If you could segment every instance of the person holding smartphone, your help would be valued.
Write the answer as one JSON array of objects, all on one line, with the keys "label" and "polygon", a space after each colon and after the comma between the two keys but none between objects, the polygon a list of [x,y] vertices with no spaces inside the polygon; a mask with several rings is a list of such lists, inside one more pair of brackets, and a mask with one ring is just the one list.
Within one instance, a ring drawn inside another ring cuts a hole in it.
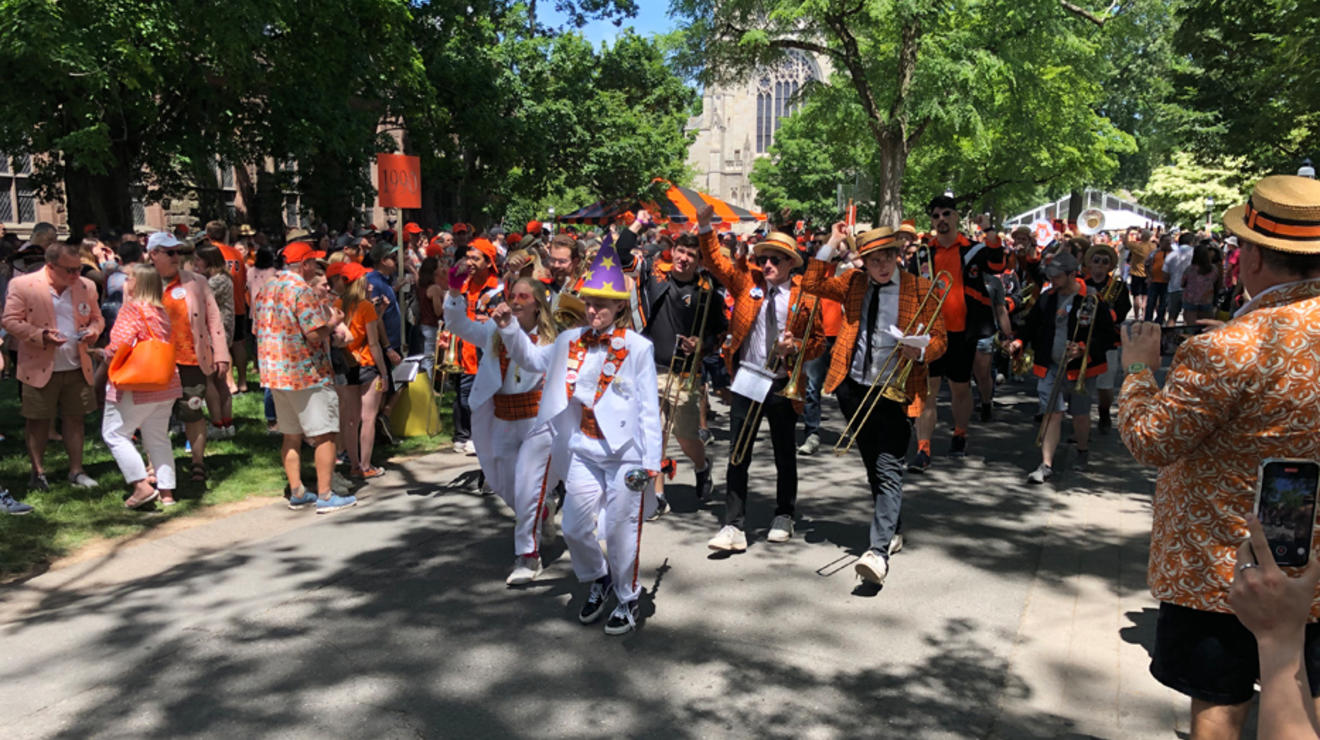
[{"label": "person holding smartphone", "polygon": [[[1230,209],[1222,216],[1226,229],[1240,240],[1240,282],[1250,299],[1226,325],[1187,338],[1175,352],[1163,389],[1154,376],[1160,364],[1160,326],[1136,322],[1123,331],[1123,361],[1127,374],[1120,396],[1118,426],[1125,444],[1139,462],[1160,467],[1155,491],[1148,583],[1153,594],[1161,603],[1150,670],[1157,680],[1191,698],[1191,737],[1237,737],[1245,721],[1257,676],[1256,643],[1234,615],[1228,592],[1241,567],[1237,549],[1248,533],[1247,519],[1255,498],[1262,462],[1274,457],[1320,462],[1320,368],[1314,327],[1320,325],[1320,182],[1290,175],[1267,177],[1256,184],[1249,202]],[[1320,696],[1320,629],[1306,632],[1304,661],[1312,697]],[[1308,621],[1320,620],[1320,600],[1311,600]],[[1312,529],[1310,551],[1318,545]]]}]

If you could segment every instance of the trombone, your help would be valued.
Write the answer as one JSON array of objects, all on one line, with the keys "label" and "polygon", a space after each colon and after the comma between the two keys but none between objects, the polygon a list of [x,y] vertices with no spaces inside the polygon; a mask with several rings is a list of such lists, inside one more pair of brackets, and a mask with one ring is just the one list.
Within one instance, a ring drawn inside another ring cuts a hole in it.
[{"label": "trombone", "polygon": [[[857,409],[853,414],[833,449],[836,455],[845,455],[855,444],[858,436],[876,407],[883,398],[904,405],[910,402],[905,388],[915,362],[899,355],[902,346],[900,342],[894,346],[881,364],[880,368]],[[952,286],[952,276],[946,269],[938,272],[903,332],[905,336],[923,331],[927,326],[921,319],[932,297],[938,293],[937,301],[931,315],[935,316],[939,314]]]},{"label": "trombone", "polygon": [[[1074,391],[1078,393],[1085,392],[1085,375],[1089,362],[1089,352],[1096,322],[1093,317],[1087,333],[1087,337],[1083,346],[1083,352],[1082,361]],[[1111,273],[1108,281],[1099,296],[1099,300],[1111,306],[1121,287],[1121,281]],[[1098,310],[1098,305],[1094,308]]]},{"label": "trombone", "polygon": [[438,384],[433,382],[432,388],[434,396],[440,396],[444,394],[448,375],[453,374],[462,374],[462,368],[459,362],[460,357],[459,339],[457,335],[451,332],[440,332],[449,337],[448,345],[441,362],[441,350],[438,334],[433,360],[433,367],[440,372]]},{"label": "trombone", "polygon": [[[1086,343],[1082,349],[1083,364],[1078,376],[1078,388],[1084,388],[1086,358],[1089,350],[1089,345],[1094,328],[1096,308],[1098,304],[1096,294],[1090,293],[1084,299],[1077,316],[1077,324],[1074,329],[1071,344],[1076,342],[1084,325],[1088,327]],[[1035,441],[1036,447],[1041,447],[1062,387],[1067,381],[1067,347],[1065,346],[1062,353],[1059,357],[1058,368],[1048,401],[1045,408]]]},{"label": "trombone", "polygon": [[[688,394],[694,393],[700,376],[698,364],[702,355],[703,334],[708,322],[710,306],[714,301],[715,291],[711,285],[703,291],[699,299],[699,308],[694,315],[693,323],[688,336],[695,337],[696,347],[679,361],[679,339],[675,337],[675,347],[668,367],[666,384],[662,396],[662,408],[669,407],[669,413],[663,432],[662,438],[666,443],[670,438],[676,414],[677,401],[685,389]],[[678,362],[678,382],[675,384],[675,366]]]},{"label": "trombone", "polygon": [[[764,401],[753,401],[749,408],[747,416],[731,449],[729,461],[731,465],[741,465],[749,453],[760,424]],[[802,339],[794,371],[799,377],[800,383],[802,360],[807,350],[807,342],[821,301],[817,298],[813,303]],[[806,290],[799,287],[799,297],[788,313],[787,327],[791,329],[802,310],[802,304],[808,295]],[[772,353],[765,361],[764,370],[768,372],[775,372],[783,358],[776,353]],[[793,385],[791,383],[777,394],[792,399],[786,392]]]}]

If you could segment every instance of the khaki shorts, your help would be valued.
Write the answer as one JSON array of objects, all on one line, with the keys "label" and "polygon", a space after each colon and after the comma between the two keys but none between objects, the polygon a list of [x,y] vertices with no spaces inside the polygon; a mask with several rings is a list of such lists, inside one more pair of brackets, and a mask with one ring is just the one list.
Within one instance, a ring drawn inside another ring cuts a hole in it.
[{"label": "khaki shorts", "polygon": [[208,378],[198,366],[188,365],[177,365],[182,389],[182,396],[175,401],[174,412],[175,417],[182,423],[194,423],[205,419],[206,397]]},{"label": "khaki shorts", "polygon": [[90,384],[85,381],[81,368],[67,371],[54,372],[46,385],[40,388],[23,383],[21,395],[21,414],[26,420],[52,420],[62,416],[84,416],[96,410],[97,406],[95,395]]},{"label": "khaki shorts", "polygon": [[285,435],[300,435],[310,438],[340,432],[338,395],[333,385],[327,384],[300,390],[289,390],[271,389],[276,415],[278,431]]},{"label": "khaki shorts", "polygon": [[[673,436],[683,439],[699,439],[698,431],[700,422],[700,402],[704,391],[702,381],[698,380],[694,391],[689,392],[688,387],[689,380],[676,375],[673,380],[673,385],[669,387],[671,399],[676,399],[674,404]],[[662,417],[662,425],[668,426],[668,417],[671,412],[670,405],[664,395],[670,374],[664,369],[657,368],[658,389],[662,396],[660,400],[660,409]]]}]

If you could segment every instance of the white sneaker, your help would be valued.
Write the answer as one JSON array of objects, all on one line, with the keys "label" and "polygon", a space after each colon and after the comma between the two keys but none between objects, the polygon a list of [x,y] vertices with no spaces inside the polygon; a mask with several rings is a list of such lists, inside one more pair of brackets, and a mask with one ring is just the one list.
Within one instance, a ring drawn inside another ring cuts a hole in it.
[{"label": "white sneaker", "polygon": [[893,538],[892,538],[888,548],[888,554],[891,556],[902,550],[904,545],[903,533],[896,533]]},{"label": "white sneaker", "polygon": [[206,438],[214,440],[221,440],[226,438],[225,428],[221,426],[217,426],[208,423],[206,427]]},{"label": "white sneaker", "polygon": [[453,444],[453,451],[458,454],[465,454],[466,450],[465,443],[463,442],[455,441]]},{"label": "white sneaker", "polygon": [[535,556],[520,556],[515,561],[514,568],[506,579],[506,584],[511,586],[529,583],[542,573],[542,564],[540,558]]},{"label": "white sneaker", "polygon": [[882,585],[887,575],[888,569],[888,563],[873,550],[868,549],[859,559],[855,565],[855,572],[864,580],[877,585]]},{"label": "white sneaker", "polygon": [[475,446],[472,440],[467,440],[463,445],[463,453],[468,456],[475,456],[477,453]]},{"label": "white sneaker", "polygon": [[809,456],[815,454],[819,449],[821,445],[821,440],[817,434],[810,434],[804,441],[802,445],[798,447],[798,453],[802,455]]},{"label": "white sneaker", "polygon": [[767,537],[767,542],[780,543],[787,542],[791,537],[794,530],[794,526],[792,517],[785,515],[775,516]]},{"label": "white sneaker", "polygon": [[708,548],[719,551],[738,552],[746,551],[747,546],[746,534],[740,529],[731,525],[725,525],[717,534],[708,541]]}]

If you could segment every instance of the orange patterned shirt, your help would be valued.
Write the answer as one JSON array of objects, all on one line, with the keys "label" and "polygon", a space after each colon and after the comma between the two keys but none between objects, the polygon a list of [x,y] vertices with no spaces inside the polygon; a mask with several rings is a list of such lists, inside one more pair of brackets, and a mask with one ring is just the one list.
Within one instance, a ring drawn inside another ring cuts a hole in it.
[{"label": "orange patterned shirt", "polygon": [[[1154,498],[1148,584],[1156,599],[1204,611],[1231,612],[1226,599],[1236,564],[1236,549],[1249,534],[1244,519],[1253,507],[1260,461],[1274,456],[1320,460],[1320,283],[1320,279],[1289,284],[1261,294],[1245,312],[1221,328],[1187,339],[1176,352],[1163,390],[1149,370],[1129,375],[1123,384],[1119,407],[1119,427],[1125,444],[1139,462],[1159,467]],[[1311,619],[1320,619],[1319,599],[1312,605]],[[1320,539],[1313,536],[1312,553],[1320,552]]]}]

